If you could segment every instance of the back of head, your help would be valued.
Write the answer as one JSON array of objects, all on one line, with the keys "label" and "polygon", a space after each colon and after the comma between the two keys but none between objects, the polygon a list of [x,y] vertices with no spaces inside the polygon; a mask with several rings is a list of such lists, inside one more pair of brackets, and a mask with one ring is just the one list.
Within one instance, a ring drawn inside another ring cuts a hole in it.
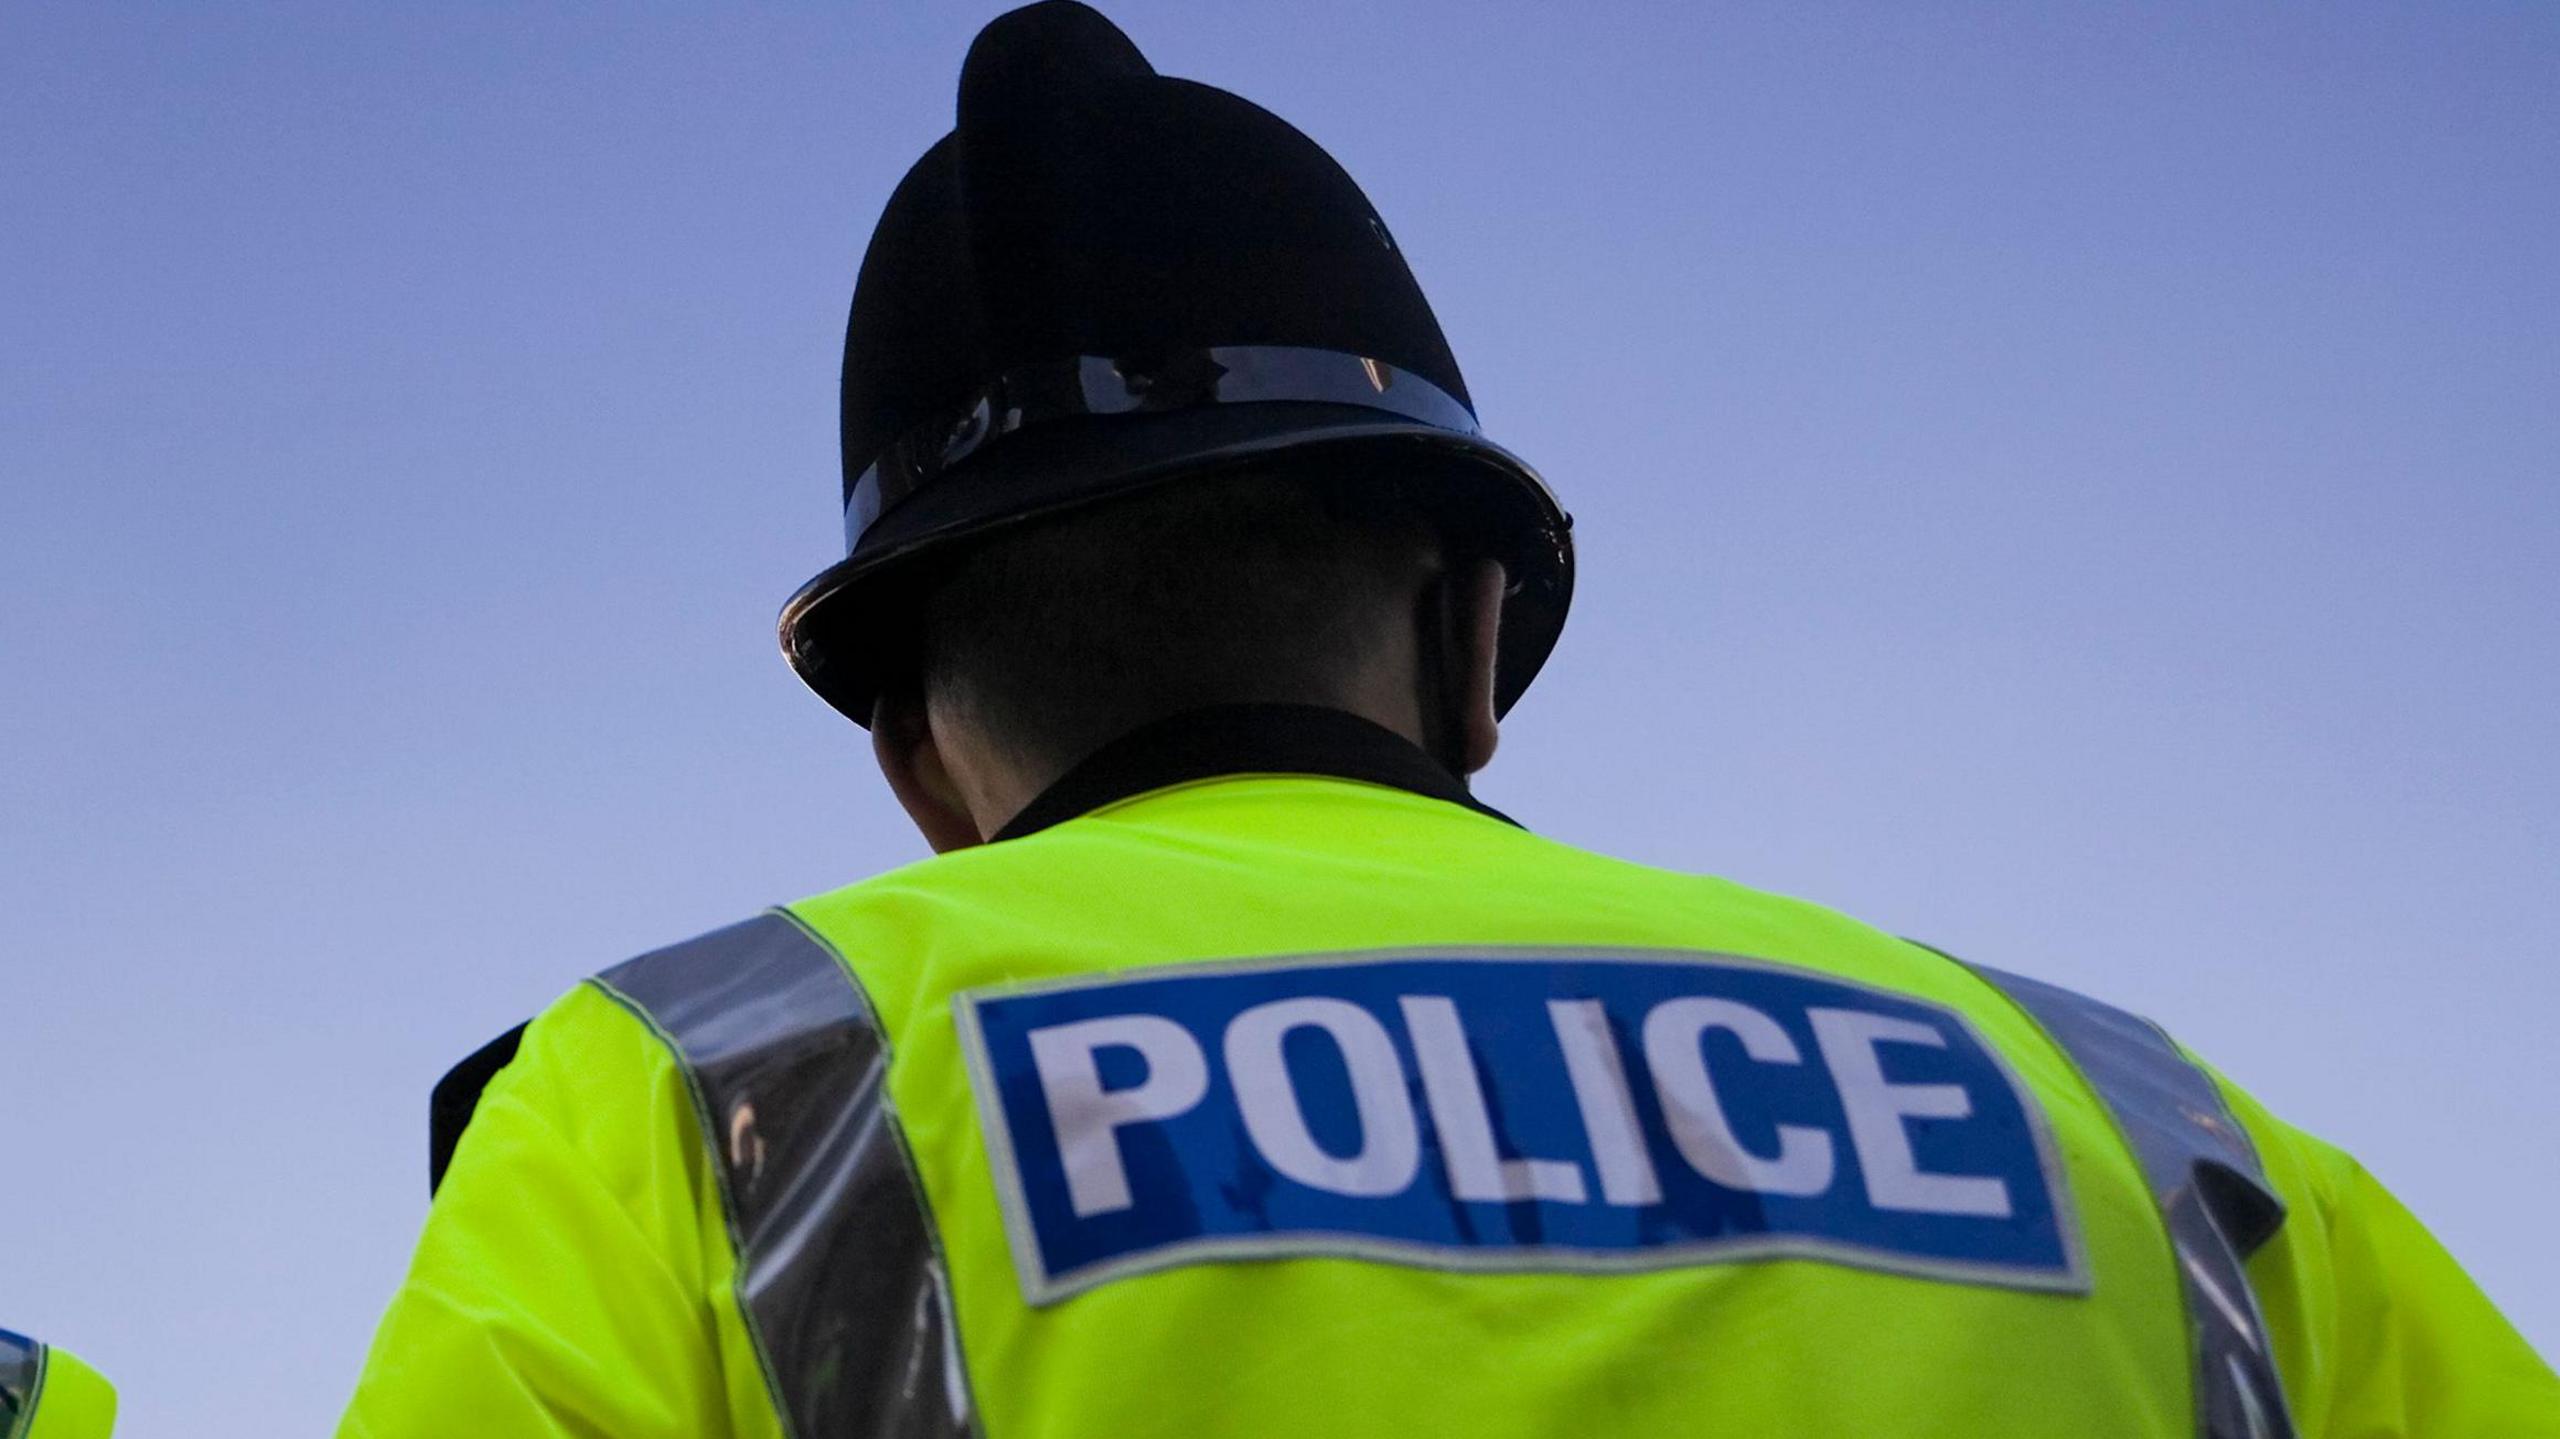
[{"label": "back of head", "polygon": [[1157,719],[1219,703],[1297,703],[1356,709],[1361,695],[1414,693],[1416,598],[1439,568],[1440,543],[1393,477],[1369,468],[1279,462],[1244,466],[1006,528],[970,545],[925,589],[914,675],[936,716],[958,720],[1025,766],[1054,774],[1110,740]]}]

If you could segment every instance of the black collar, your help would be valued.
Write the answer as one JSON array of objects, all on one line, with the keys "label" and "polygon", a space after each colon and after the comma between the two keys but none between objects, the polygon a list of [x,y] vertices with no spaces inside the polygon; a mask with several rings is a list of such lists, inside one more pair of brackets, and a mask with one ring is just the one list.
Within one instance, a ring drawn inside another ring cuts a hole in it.
[{"label": "black collar", "polygon": [[1019,838],[1126,798],[1183,783],[1225,775],[1262,774],[1322,775],[1378,784],[1461,805],[1509,824],[1516,822],[1472,798],[1464,782],[1410,741],[1379,725],[1343,711],[1308,705],[1256,704],[1203,708],[1154,722],[1103,746],[1046,789],[992,837],[996,841]]}]

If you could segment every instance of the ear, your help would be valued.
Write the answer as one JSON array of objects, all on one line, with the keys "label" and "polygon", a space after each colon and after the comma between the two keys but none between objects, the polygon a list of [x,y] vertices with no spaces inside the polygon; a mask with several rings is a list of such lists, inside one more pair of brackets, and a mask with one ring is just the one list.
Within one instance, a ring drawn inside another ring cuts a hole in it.
[{"label": "ear", "polygon": [[938,854],[977,845],[984,840],[933,736],[922,697],[883,695],[875,701],[871,729],[875,758],[895,797],[932,849]]},{"label": "ear", "polygon": [[1471,775],[1485,768],[1494,756],[1499,740],[1495,695],[1501,615],[1508,582],[1504,568],[1494,560],[1478,560],[1460,567],[1446,578],[1454,608],[1451,642],[1445,650],[1454,670],[1447,691],[1458,699],[1459,746],[1465,774]]}]

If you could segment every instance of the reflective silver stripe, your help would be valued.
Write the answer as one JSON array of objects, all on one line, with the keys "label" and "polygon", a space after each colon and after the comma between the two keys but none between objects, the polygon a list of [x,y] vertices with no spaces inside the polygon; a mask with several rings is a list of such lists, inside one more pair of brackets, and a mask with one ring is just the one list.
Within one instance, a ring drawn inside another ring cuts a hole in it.
[{"label": "reflective silver stripe", "polygon": [[738,1267],[737,1296],[786,1433],[801,1439],[871,1436],[928,1439],[975,1434],[972,1400],[957,1343],[947,1273],[923,1194],[887,1094],[888,1045],[862,993],[838,955],[792,917],[778,911],[615,966],[590,981],[649,1025],[673,1049],[687,1075],[718,1176]]},{"label": "reflective silver stripe", "polygon": [[33,1413],[40,1395],[46,1363],[46,1349],[41,1342],[0,1329],[0,1439],[22,1439],[31,1426]]},{"label": "reflective silver stripe", "polygon": [[2010,997],[2067,1053],[2109,1109],[2132,1146],[2162,1212],[2179,1270],[2192,1336],[2198,1432],[2202,1439],[2290,1439],[2295,1433],[2264,1322],[2245,1272],[2244,1260],[2278,1231],[2285,1206],[2265,1177],[2251,1142],[2209,1074],[2193,1063],[2152,1022],[2076,993],[1984,965],[1967,966]]}]

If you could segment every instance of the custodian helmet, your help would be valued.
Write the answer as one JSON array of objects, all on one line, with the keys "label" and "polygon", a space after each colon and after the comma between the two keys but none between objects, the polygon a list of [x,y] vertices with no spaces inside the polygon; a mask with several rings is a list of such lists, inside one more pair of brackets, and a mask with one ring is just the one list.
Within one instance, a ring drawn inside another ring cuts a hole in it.
[{"label": "custodian helmet", "polygon": [[1279,118],[1221,89],[1157,74],[1129,39],[1098,13],[1071,0],[1047,0],[997,18],[975,40],[962,70],[956,128],[926,152],[891,195],[859,272],[845,341],[841,414],[847,556],[800,589],[781,614],[782,643],[797,673],[836,708],[866,726],[885,674],[913,633],[917,562],[1012,523],[1285,453],[1392,475],[1453,541],[1504,563],[1514,585],[1502,618],[1495,702],[1506,712],[1546,660],[1564,621],[1573,581],[1569,520],[1528,465],[1481,437],[1460,371],[1400,249],[1357,185],[1321,147]]}]

